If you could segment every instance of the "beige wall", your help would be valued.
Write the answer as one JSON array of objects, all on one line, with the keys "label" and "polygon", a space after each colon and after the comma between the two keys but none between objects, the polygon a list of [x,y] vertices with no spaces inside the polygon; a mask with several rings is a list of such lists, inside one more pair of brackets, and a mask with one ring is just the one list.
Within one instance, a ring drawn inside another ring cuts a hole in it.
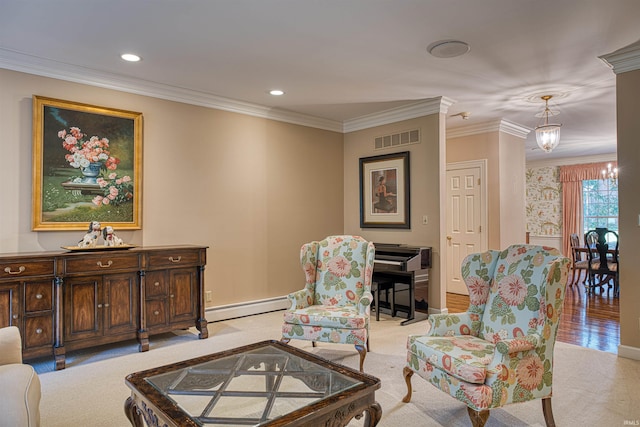
[{"label": "beige wall", "polygon": [[505,248],[513,244],[523,244],[526,239],[526,221],[525,200],[526,196],[525,175],[526,171],[525,150],[525,143],[524,139],[499,131],[499,164],[500,174],[499,178],[500,186],[500,248]]},{"label": "beige wall", "polygon": [[498,132],[489,132],[467,136],[447,139],[447,163],[453,163],[474,160],[487,159],[487,232],[487,249],[501,249],[500,244],[500,192],[494,190],[499,188],[499,157]]},{"label": "beige wall", "polygon": [[[444,114],[433,114],[427,116],[345,134],[344,157],[344,215],[345,233],[358,234],[371,241],[382,243],[397,243],[429,246],[433,248],[433,266],[430,272],[429,307],[435,309],[445,308],[446,293],[441,283],[441,264],[440,251],[443,228],[440,198],[443,183],[440,178],[440,170],[444,171]],[[410,150],[411,194],[411,229],[392,229],[360,228],[359,185],[359,158]],[[421,129],[421,143],[392,149],[374,150],[374,137],[390,134],[417,128]],[[423,214],[428,216],[428,225],[422,225]]]},{"label": "beige wall", "polygon": [[640,277],[640,253],[634,245],[640,241],[639,217],[640,213],[640,198],[638,194],[640,187],[640,143],[640,122],[638,118],[640,111],[640,70],[617,74],[616,84],[617,110],[618,166],[620,170],[619,187],[619,213],[621,265],[620,276],[620,340],[621,346],[635,348],[635,358],[640,358],[638,351],[640,347],[640,286],[638,286],[638,277]]},{"label": "beige wall", "polygon": [[107,107],[143,112],[144,118],[143,217],[142,230],[118,233],[128,242],[141,245],[196,244],[209,245],[205,287],[213,292],[215,306],[281,296],[303,287],[304,277],[298,261],[300,244],[343,231],[343,134],[248,116],[4,70],[0,70],[0,145],[3,153],[0,171],[0,252],[56,250],[62,245],[72,245],[80,239],[82,232],[31,232],[31,140],[32,94]]},{"label": "beige wall", "polygon": [[525,152],[523,139],[503,132],[495,131],[447,139],[447,163],[451,163],[483,159],[487,159],[487,228],[488,249],[503,249],[512,244],[525,242],[526,217],[525,212]]}]

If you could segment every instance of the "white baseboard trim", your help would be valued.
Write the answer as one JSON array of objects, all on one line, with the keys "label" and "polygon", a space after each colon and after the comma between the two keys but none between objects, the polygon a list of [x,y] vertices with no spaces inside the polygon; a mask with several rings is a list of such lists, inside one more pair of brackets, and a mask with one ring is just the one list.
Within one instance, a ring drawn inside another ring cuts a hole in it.
[{"label": "white baseboard trim", "polygon": [[618,356],[635,360],[640,360],[640,348],[627,346],[623,345],[619,345],[618,348]]},{"label": "white baseboard trim", "polygon": [[[241,303],[219,306],[209,307],[205,309],[205,316],[208,322],[213,322],[227,320],[235,318],[287,309],[290,307],[290,303],[286,296],[268,299],[251,301]],[[427,314],[445,314],[449,312],[448,308],[440,309],[435,309],[429,306]]]},{"label": "white baseboard trim", "polygon": [[286,309],[290,307],[290,303],[287,298],[284,296],[270,299],[251,301],[240,303],[206,308],[205,313],[208,322],[221,321],[241,317]]}]

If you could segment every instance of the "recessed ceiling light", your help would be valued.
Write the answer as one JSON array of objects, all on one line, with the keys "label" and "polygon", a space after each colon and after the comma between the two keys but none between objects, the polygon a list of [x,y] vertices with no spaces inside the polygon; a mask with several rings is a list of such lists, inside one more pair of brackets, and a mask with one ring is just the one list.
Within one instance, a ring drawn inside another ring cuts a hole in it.
[{"label": "recessed ceiling light", "polygon": [[470,51],[470,46],[466,43],[462,41],[456,40],[440,40],[430,44],[427,48],[427,51],[432,55],[439,58],[451,58],[459,56],[465,54]]},{"label": "recessed ceiling light", "polygon": [[270,90],[269,93],[274,96],[280,96],[284,94],[284,91],[276,89],[272,90]]},{"label": "recessed ceiling light", "polygon": [[131,62],[137,62],[141,60],[141,59],[138,55],[127,53],[121,55],[121,58],[126,61]]}]

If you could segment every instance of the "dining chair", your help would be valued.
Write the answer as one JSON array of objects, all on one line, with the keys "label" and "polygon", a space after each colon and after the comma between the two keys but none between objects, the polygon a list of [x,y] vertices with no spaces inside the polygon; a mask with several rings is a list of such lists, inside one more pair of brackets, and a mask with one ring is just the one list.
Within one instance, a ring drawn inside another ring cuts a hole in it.
[{"label": "dining chair", "polygon": [[618,235],[615,231],[606,229],[598,229],[588,231],[585,236],[585,246],[588,248],[587,253],[587,276],[588,278],[587,287],[589,294],[597,287],[602,288],[606,284],[613,282],[614,296],[619,296],[619,258]]},{"label": "dining chair", "polygon": [[580,239],[579,235],[574,233],[570,235],[570,242],[572,258],[572,278],[570,284],[572,285],[577,284],[582,276],[582,272],[585,271],[585,277],[583,280],[584,284],[588,276],[587,272],[588,268],[588,262],[586,258],[581,250],[581,246]]}]

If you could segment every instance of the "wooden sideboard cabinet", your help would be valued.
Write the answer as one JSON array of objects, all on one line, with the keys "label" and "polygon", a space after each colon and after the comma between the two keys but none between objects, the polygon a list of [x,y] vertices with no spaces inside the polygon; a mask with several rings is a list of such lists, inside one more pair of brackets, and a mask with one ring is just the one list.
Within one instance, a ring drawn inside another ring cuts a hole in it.
[{"label": "wooden sideboard cabinet", "polygon": [[23,341],[23,355],[33,357],[52,354],[52,349],[55,342],[55,311],[56,307],[55,296],[55,256],[51,254],[29,254],[24,257],[16,255],[10,256],[0,256],[0,327],[15,325],[21,330]]},{"label": "wooden sideboard cabinet", "polygon": [[137,338],[140,352],[149,350],[149,335],[196,326],[201,340],[208,337],[207,323],[204,313],[204,273],[207,246],[177,246],[145,247],[122,250],[79,252],[55,252],[23,254],[0,254],[0,326],[16,325],[20,328],[23,339],[23,355],[25,359],[46,355],[54,355],[56,370],[65,368],[65,351],[84,348]]}]

